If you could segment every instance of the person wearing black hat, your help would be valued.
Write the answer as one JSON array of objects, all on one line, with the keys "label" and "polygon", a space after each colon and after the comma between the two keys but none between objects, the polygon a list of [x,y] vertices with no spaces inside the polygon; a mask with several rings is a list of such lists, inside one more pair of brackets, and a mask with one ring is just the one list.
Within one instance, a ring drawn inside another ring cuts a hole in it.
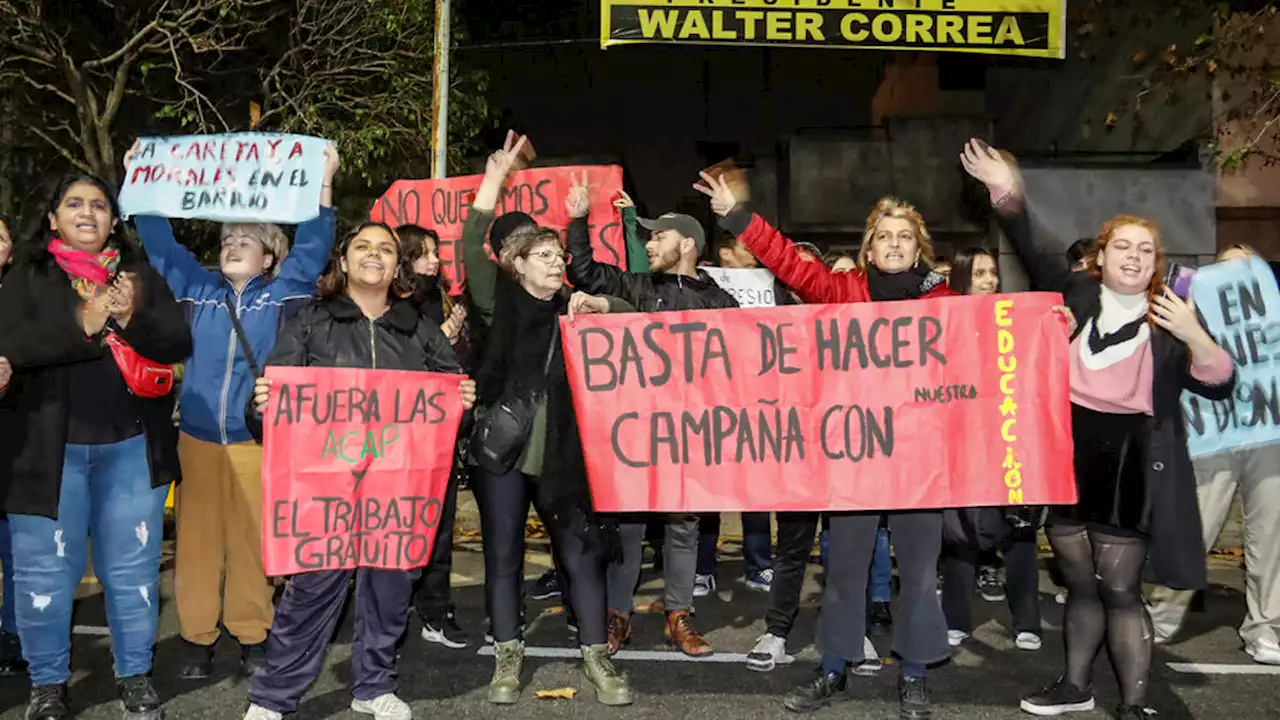
[{"label": "person wearing black hat", "polygon": [[[567,278],[582,292],[620,297],[642,312],[737,308],[738,302],[696,266],[707,242],[702,224],[688,215],[669,213],[654,219],[639,219],[640,225],[652,233],[645,247],[649,261],[650,273],[632,273],[594,259],[587,222],[590,206],[587,176],[574,183],[565,201],[570,221],[567,236],[570,261]],[[668,515],[664,548],[666,639],[689,656],[705,656],[714,652],[710,644],[693,628],[690,617],[697,560],[698,518],[692,513]],[[623,560],[610,566],[607,581],[609,597],[609,651],[616,652],[629,637],[634,591],[639,576],[645,521],[622,524]]]}]

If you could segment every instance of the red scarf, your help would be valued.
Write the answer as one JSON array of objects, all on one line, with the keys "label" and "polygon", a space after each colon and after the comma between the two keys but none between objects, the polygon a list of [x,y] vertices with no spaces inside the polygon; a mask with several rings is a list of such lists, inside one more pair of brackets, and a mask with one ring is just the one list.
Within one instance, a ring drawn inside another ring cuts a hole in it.
[{"label": "red scarf", "polygon": [[68,246],[56,237],[52,237],[49,242],[47,249],[58,265],[70,278],[73,286],[82,299],[87,300],[94,298],[102,286],[106,285],[115,273],[120,261],[119,251],[109,246],[96,255]]}]

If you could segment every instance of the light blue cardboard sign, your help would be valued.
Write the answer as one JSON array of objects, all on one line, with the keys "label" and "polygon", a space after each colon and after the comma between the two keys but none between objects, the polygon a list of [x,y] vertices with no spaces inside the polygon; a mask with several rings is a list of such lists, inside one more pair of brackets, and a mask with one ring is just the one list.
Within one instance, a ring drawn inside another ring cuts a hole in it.
[{"label": "light blue cardboard sign", "polygon": [[1225,401],[1211,401],[1188,392],[1183,392],[1182,403],[1188,426],[1188,448],[1192,459],[1230,450],[1280,441],[1280,395],[1277,391],[1277,378],[1280,374],[1280,294],[1275,275],[1267,263],[1254,256],[1248,261],[1231,261],[1201,268],[1192,281],[1190,294],[1210,334],[1232,357],[1236,364],[1237,384],[1231,398]]},{"label": "light blue cardboard sign", "polygon": [[302,135],[256,133],[140,138],[141,147],[128,166],[119,199],[123,216],[146,215],[230,222],[263,222],[297,224],[317,217],[324,173],[326,140]]}]

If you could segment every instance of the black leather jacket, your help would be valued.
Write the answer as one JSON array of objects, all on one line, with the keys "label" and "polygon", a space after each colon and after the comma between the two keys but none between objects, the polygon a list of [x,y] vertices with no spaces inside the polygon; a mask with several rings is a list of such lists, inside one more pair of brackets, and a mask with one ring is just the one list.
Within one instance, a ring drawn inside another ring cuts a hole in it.
[{"label": "black leather jacket", "polygon": [[395,301],[387,312],[376,320],[370,322],[350,297],[339,295],[315,300],[302,309],[283,329],[273,351],[266,361],[267,366],[343,367],[374,369],[427,371],[460,374],[464,372],[448,340],[438,325],[421,315],[416,305],[406,300]]}]

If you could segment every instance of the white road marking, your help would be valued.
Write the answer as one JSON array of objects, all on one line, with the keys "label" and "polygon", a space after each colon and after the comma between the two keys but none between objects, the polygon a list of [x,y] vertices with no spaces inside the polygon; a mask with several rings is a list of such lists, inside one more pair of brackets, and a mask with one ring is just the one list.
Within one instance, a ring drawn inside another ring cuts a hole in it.
[{"label": "white road marking", "polygon": [[97,626],[75,625],[72,629],[72,633],[80,635],[103,636],[109,636],[110,632],[109,628],[104,626]]},{"label": "white road marking", "polygon": [[[629,660],[670,662],[675,661],[701,663],[728,663],[745,664],[747,655],[740,653],[717,653],[709,656],[697,657],[690,657],[679,651],[660,651],[622,650],[613,657],[617,660]],[[572,659],[581,658],[580,649],[557,647],[530,647],[525,648],[525,657]],[[493,656],[494,652],[492,645],[484,645],[478,651],[479,656]],[[795,661],[793,657],[787,656],[776,664],[789,664]]]},{"label": "white road marking", "polygon": [[1194,674],[1247,675],[1280,675],[1280,666],[1257,664],[1229,664],[1207,663],[1167,663],[1168,668],[1176,672]]}]

